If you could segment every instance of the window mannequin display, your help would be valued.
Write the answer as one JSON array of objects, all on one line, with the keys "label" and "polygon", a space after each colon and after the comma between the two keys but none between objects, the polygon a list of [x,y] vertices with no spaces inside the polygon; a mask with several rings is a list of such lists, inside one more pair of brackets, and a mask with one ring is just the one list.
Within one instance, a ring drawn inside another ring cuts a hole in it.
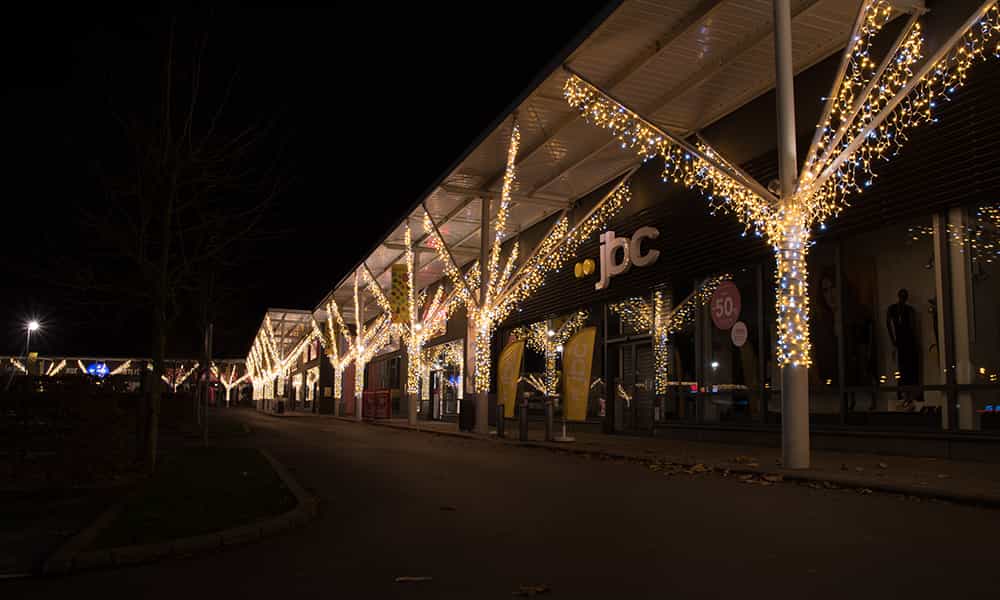
[{"label": "window mannequin display", "polygon": [[[907,304],[908,294],[907,289],[900,289],[898,293],[898,302],[888,307],[886,321],[889,337],[894,347],[893,353],[896,359],[898,376],[897,384],[900,386],[915,385],[919,384],[919,372],[920,346],[918,340],[918,327],[915,309]],[[902,401],[902,407],[906,410],[914,410],[913,401],[918,399],[918,394],[911,392],[897,391],[897,398]]]}]

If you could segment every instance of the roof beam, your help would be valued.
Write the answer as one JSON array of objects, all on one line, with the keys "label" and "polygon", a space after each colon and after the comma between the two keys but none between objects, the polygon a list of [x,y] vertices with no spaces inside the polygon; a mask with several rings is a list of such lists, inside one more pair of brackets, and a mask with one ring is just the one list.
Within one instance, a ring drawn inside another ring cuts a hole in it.
[{"label": "roof beam", "polygon": [[[726,68],[731,62],[750,49],[773,35],[773,24],[769,21],[741,40],[739,44],[714,62],[712,66],[698,70],[695,74],[669,90],[652,103],[651,109],[641,112],[655,122],[656,114],[687,93],[700,86]],[[534,188],[531,193],[536,194],[557,182],[572,171],[613,144],[619,143],[616,138],[612,138],[568,166],[557,174]],[[792,11],[792,20],[816,4],[820,0],[805,0]],[[677,132],[679,138],[691,133],[691,131]],[[693,130],[701,129],[702,124]],[[773,82],[768,88],[773,87]],[[574,120],[578,116],[574,114]]]},{"label": "roof beam", "polygon": [[[663,53],[677,39],[689,32],[721,6],[725,0],[704,0],[683,16],[662,36],[647,46],[627,64],[603,83],[603,87],[611,91]],[[518,164],[525,162],[547,146],[560,132],[577,120],[577,114],[571,113],[553,127],[541,141],[522,151]],[[487,187],[492,187],[503,177],[504,169],[489,178]]]},{"label": "roof beam", "polygon": [[[530,195],[525,195],[513,193],[509,195],[511,200],[521,204],[537,205],[542,206],[564,208],[570,204],[571,200],[563,197],[551,195],[546,196]],[[464,196],[473,196],[479,198],[497,199],[501,197],[502,191],[496,190],[464,188],[459,186],[447,185],[441,185],[438,189],[449,194]]]}]

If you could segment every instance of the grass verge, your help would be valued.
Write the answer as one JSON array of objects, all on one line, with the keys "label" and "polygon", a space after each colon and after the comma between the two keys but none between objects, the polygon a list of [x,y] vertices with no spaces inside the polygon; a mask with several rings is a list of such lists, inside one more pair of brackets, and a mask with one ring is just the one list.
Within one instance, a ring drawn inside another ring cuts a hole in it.
[{"label": "grass verge", "polygon": [[250,523],[288,511],[295,506],[296,500],[261,454],[252,448],[206,448],[198,447],[179,450],[163,457],[154,476],[140,487],[113,522],[97,536],[93,548],[102,548],[152,543],[210,533]]}]

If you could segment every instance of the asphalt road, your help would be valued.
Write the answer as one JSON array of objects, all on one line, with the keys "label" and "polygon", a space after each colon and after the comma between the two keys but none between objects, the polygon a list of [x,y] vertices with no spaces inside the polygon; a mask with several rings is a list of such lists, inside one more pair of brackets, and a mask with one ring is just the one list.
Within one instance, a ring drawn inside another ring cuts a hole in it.
[{"label": "asphalt road", "polygon": [[[304,527],[247,546],[144,566],[86,573],[58,579],[0,582],[0,598],[64,598],[73,597],[182,598],[510,598],[522,585],[548,585],[550,598],[786,598],[976,598],[996,596],[1000,511],[784,483],[762,488],[714,475],[668,477],[640,465],[594,460],[564,454],[350,423],[324,418],[275,418],[234,410],[230,417],[247,421],[255,429],[251,442],[273,452],[321,502],[321,515]],[[431,582],[394,583],[396,576],[431,576]]]}]

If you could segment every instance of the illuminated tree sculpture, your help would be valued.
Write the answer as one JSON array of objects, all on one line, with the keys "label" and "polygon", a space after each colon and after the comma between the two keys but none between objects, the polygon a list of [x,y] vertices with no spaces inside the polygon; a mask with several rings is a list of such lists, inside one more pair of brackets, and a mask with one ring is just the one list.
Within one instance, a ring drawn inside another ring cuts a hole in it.
[{"label": "illuminated tree sculpture", "polygon": [[[333,388],[333,397],[335,401],[340,401],[342,394],[342,377],[344,371],[353,359],[353,344],[336,303],[332,298],[327,305],[327,314],[326,327],[322,329],[314,319],[312,322],[313,330],[316,337],[321,340],[328,360],[333,370],[334,377]],[[346,352],[341,352],[340,341],[342,335],[349,347]],[[335,405],[335,411],[339,411],[339,406]]]},{"label": "illuminated tree sculpture", "polygon": [[[428,303],[427,290],[416,291],[414,281],[414,258],[410,228],[407,224],[404,231],[404,251],[406,270],[406,305],[402,322],[393,324],[396,330],[407,346],[407,377],[406,390],[410,399],[408,417],[412,422],[416,417],[416,403],[424,370],[423,353],[427,341],[443,334],[448,320],[454,311],[465,300],[461,288],[456,287],[446,295],[443,285],[438,287]],[[375,286],[373,277],[366,267],[365,272],[369,287]],[[388,310],[388,302],[379,289],[380,304],[384,301]]]},{"label": "illuminated tree sculpture", "polygon": [[674,335],[695,320],[698,309],[706,304],[721,283],[732,278],[727,274],[710,278],[704,282],[681,302],[672,308],[667,294],[662,290],[656,290],[653,294],[652,300],[640,296],[609,304],[608,308],[620,317],[628,326],[637,331],[649,332],[653,339],[655,382],[655,393],[659,395],[666,394],[669,386],[670,344]]},{"label": "illuminated tree sculpture", "polygon": [[875,164],[895,154],[906,141],[908,132],[915,126],[936,121],[932,113],[938,101],[946,100],[966,82],[969,67],[994,51],[1000,23],[996,0],[983,3],[931,57],[924,60],[919,10],[913,13],[884,58],[878,63],[871,56],[872,43],[890,17],[892,9],[887,0],[866,0],[861,6],[853,31],[793,194],[779,199],[701,140],[687,141],[664,131],[576,73],[571,73],[564,86],[564,97],[587,121],[611,131],[625,147],[630,147],[644,160],[659,156],[664,160],[663,178],[700,191],[712,207],[732,213],[743,223],[747,231],[762,237],[772,246],[776,261],[777,360],[782,367],[809,367],[810,359],[806,257],[814,227],[821,228],[848,205],[847,198],[873,184]]},{"label": "illuminated tree sculpture", "polygon": [[277,378],[279,383],[286,379],[292,366],[315,338],[316,332],[312,329],[302,337],[286,354],[282,354],[282,349],[277,342],[272,323],[269,314],[265,314],[264,324],[256,336],[246,360],[248,375],[253,385],[255,397],[261,397],[265,389]]},{"label": "illuminated tree sculpture", "polygon": [[[550,272],[556,271],[574,257],[579,246],[614,216],[632,198],[628,183],[631,172],[607,193],[587,215],[571,228],[567,211],[563,213],[528,258],[517,267],[519,246],[515,241],[501,269],[501,257],[515,174],[515,163],[520,137],[519,130],[515,121],[511,135],[503,184],[492,243],[487,259],[485,277],[480,277],[481,266],[477,260],[464,274],[458,266],[425,204],[424,228],[430,244],[437,250],[445,272],[466,302],[469,320],[474,329],[474,339],[471,348],[474,367],[474,390],[483,395],[489,390],[491,373],[490,340],[496,325],[504,320],[519,303],[530,296],[541,286]],[[481,234],[487,235],[487,227]]]},{"label": "illuminated tree sculpture", "polygon": [[236,374],[238,370],[236,363],[231,364],[227,374],[213,362],[211,366],[211,370],[225,390],[225,397],[228,402],[231,390],[243,382],[249,379],[250,374],[249,370],[237,378]]},{"label": "illuminated tree sculpture", "polygon": [[365,367],[375,355],[391,342],[393,329],[389,313],[389,303],[381,289],[367,271],[365,266],[363,272],[369,280],[368,290],[375,298],[383,312],[377,316],[370,326],[365,324],[361,310],[359,291],[359,281],[361,277],[360,273],[355,271],[354,284],[354,311],[356,324],[354,340],[350,349],[355,367],[355,390],[356,408],[355,417],[361,419],[361,401],[365,383],[364,375]]},{"label": "illuminated tree sculpture", "polygon": [[586,324],[589,314],[585,309],[573,313],[559,324],[554,320],[547,320],[516,328],[512,333],[515,339],[524,340],[531,349],[543,355],[545,359],[545,366],[544,377],[540,382],[530,377],[525,380],[543,394],[550,397],[558,395],[559,374],[556,367],[556,360],[563,350],[563,346],[573,334]]}]

